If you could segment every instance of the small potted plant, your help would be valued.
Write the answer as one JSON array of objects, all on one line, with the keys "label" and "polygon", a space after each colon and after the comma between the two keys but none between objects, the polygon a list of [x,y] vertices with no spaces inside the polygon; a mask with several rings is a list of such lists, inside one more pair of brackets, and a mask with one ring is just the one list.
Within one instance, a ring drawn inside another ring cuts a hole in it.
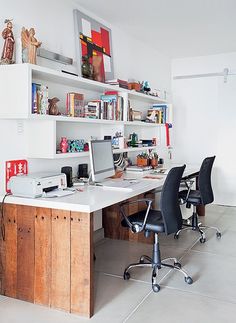
[{"label": "small potted plant", "polygon": [[149,164],[149,157],[147,153],[142,153],[138,155],[136,159],[137,161],[137,166],[148,166]]},{"label": "small potted plant", "polygon": [[149,156],[150,161],[150,165],[154,168],[158,166],[158,154],[155,152],[151,152]]}]

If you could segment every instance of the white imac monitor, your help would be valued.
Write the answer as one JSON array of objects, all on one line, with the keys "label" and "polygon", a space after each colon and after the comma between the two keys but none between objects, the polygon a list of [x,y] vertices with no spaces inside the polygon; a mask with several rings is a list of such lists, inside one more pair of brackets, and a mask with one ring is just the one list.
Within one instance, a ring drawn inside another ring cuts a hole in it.
[{"label": "white imac monitor", "polygon": [[111,140],[94,140],[89,142],[89,150],[91,167],[92,181],[97,182],[101,181],[106,178],[115,174],[115,170],[114,165],[112,147]]}]

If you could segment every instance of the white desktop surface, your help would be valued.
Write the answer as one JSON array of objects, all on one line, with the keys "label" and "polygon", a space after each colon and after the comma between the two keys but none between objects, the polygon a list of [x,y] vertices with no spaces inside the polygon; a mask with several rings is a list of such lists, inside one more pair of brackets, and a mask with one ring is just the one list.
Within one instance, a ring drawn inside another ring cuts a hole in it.
[{"label": "white desktop surface", "polygon": [[[137,178],[141,181],[145,182],[144,187],[140,186],[136,189],[130,192],[118,190],[105,190],[101,187],[97,186],[87,186],[77,188],[84,191],[78,191],[72,195],[67,196],[58,198],[27,198],[12,196],[7,196],[5,199],[5,203],[24,205],[39,207],[74,211],[90,213],[112,205],[146,192],[156,188],[160,188],[164,183],[166,175],[157,174],[158,179],[145,179],[142,177],[150,173],[150,171],[146,171],[141,174],[136,172],[130,172],[125,174],[124,176],[130,178]],[[187,167],[184,173],[185,177],[186,175],[196,172],[200,169],[196,167]],[[2,200],[3,196],[1,196],[0,200]]]}]

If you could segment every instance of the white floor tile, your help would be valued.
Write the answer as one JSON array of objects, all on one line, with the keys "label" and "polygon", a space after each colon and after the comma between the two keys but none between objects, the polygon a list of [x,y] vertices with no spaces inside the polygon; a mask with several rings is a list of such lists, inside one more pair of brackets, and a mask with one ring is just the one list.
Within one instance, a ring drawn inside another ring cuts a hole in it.
[{"label": "white floor tile", "polygon": [[[138,262],[140,257],[145,254],[151,257],[152,253],[152,245],[141,243],[130,242],[121,240],[113,240],[107,239],[104,243],[99,245],[95,250],[96,256],[95,269],[96,271],[119,276],[123,278],[123,274],[126,267],[132,263]],[[151,276],[152,268],[133,268],[130,272],[131,278],[133,279],[151,283]],[[162,246],[161,241],[160,243],[161,253],[162,259],[172,257],[179,258],[183,256],[185,252],[185,249]],[[158,273],[158,281],[164,277],[168,273],[169,269],[163,267]]]},{"label": "white floor tile", "polygon": [[171,273],[162,280],[161,284],[167,286],[194,293],[216,298],[218,299],[236,303],[236,281],[235,277],[236,267],[236,261],[235,257],[231,257],[206,253],[190,251],[191,252],[182,259],[182,263],[189,274],[193,278],[194,282],[191,286],[183,282],[181,275],[178,273]]},{"label": "white floor tile", "polygon": [[210,298],[180,291],[179,290],[164,288],[158,294],[151,293],[126,322],[129,323],[137,323],[142,322],[155,323],[159,322],[168,323],[200,323],[198,322],[207,323],[230,323],[235,322],[236,312],[236,304],[228,303]]}]

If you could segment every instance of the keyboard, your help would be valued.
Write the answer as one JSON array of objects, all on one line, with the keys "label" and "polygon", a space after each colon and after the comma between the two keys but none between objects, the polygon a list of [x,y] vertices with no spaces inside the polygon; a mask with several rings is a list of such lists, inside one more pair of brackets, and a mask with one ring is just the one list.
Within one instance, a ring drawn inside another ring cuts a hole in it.
[{"label": "keyboard", "polygon": [[121,180],[116,180],[118,181],[113,180],[101,182],[103,188],[106,189],[120,190],[121,191],[131,192],[133,191],[144,187],[147,186],[147,185],[148,184],[143,181],[131,180],[133,181]]}]

